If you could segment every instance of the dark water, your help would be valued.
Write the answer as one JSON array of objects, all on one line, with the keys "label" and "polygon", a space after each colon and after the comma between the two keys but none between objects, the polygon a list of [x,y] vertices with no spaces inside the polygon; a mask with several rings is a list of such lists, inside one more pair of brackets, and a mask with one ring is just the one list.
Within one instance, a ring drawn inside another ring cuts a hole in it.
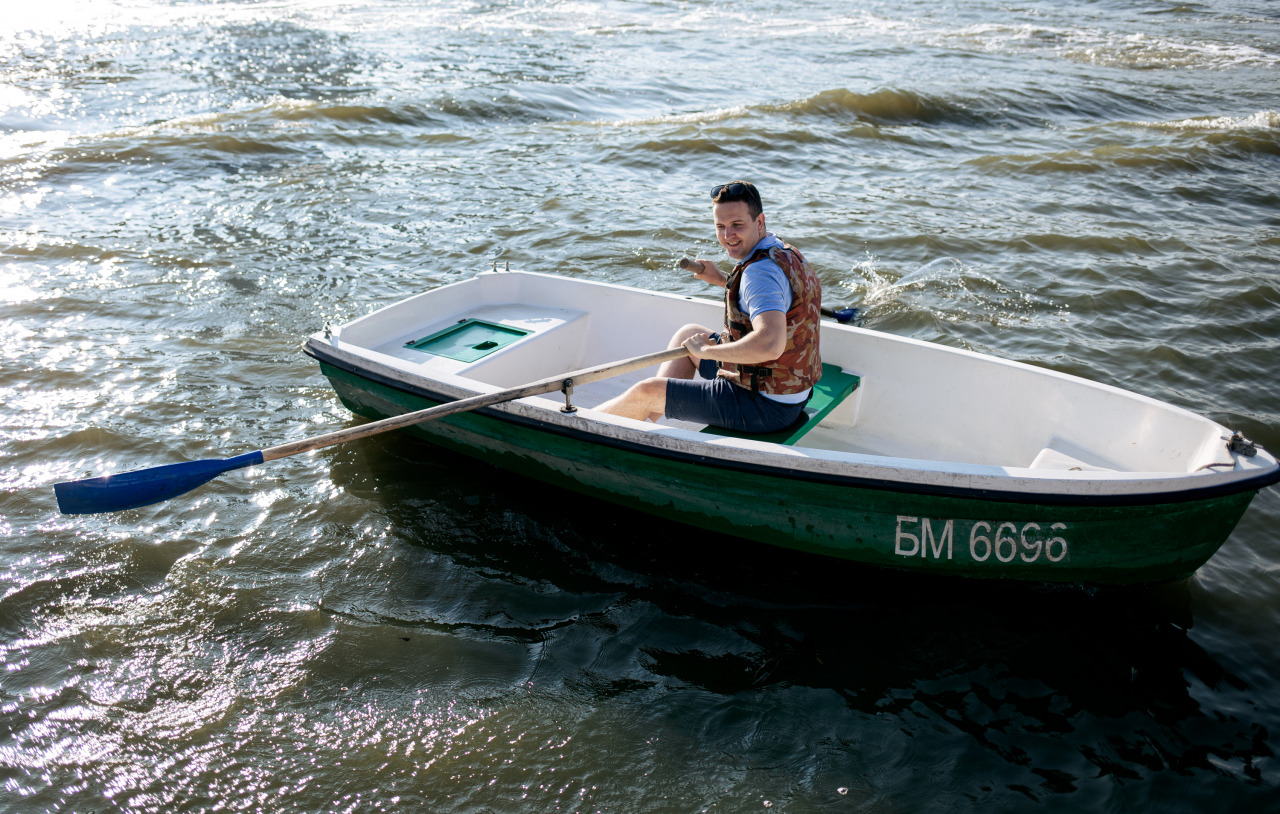
[{"label": "dark water", "polygon": [[1263,491],[1224,548],[1186,584],[1098,594],[907,579],[695,532],[547,489],[404,438],[384,436],[226,476],[182,500],[111,516],[61,517],[50,484],[91,474],[248,451],[354,423],[298,346],[306,333],[499,263],[686,294],[707,292],[671,267],[685,253],[714,253],[705,189],[740,176],[762,186],[771,227],[802,248],[821,273],[828,305],[862,304],[870,327],[1063,369],[1191,408],[1280,450],[1280,9],[1272,2],[869,3],[687,2],[201,2],[50,0],[0,18],[0,343],[0,809],[11,811],[1081,811],[1269,810],[1280,800],[1280,490]]}]

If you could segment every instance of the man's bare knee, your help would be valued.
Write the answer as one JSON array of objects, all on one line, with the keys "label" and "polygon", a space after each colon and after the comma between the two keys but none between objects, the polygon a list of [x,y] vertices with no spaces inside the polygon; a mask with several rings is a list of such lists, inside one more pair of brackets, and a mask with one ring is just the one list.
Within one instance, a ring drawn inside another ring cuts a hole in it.
[{"label": "man's bare knee", "polygon": [[688,339],[698,333],[710,333],[714,331],[702,325],[690,323],[683,326],[673,334],[669,347],[677,347],[681,345]]}]

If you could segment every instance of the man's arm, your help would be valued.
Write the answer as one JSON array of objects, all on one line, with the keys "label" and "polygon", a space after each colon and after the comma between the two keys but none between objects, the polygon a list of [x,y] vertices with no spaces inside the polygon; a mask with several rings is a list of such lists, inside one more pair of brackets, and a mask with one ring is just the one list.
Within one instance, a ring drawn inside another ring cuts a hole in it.
[{"label": "man's arm", "polygon": [[720,269],[718,265],[714,261],[702,259],[693,262],[701,267],[693,269],[693,273],[695,277],[707,283],[723,288],[727,285],[728,278]]},{"label": "man's arm", "polygon": [[738,341],[721,344],[711,343],[705,333],[697,333],[682,344],[695,357],[737,364],[758,364],[772,361],[781,356],[786,347],[786,315],[781,311],[772,310],[762,312],[752,319],[753,330]]}]

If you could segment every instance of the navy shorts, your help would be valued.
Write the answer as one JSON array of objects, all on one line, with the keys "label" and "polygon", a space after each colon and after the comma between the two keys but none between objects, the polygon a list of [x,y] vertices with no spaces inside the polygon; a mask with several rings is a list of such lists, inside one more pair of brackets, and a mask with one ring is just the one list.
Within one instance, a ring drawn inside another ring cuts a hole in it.
[{"label": "navy shorts", "polygon": [[788,404],[778,402],[744,388],[716,375],[717,367],[715,361],[703,359],[699,364],[699,374],[708,380],[667,379],[666,392],[666,416],[675,419],[713,425],[747,433],[767,433],[782,429],[793,423],[803,411],[804,403]]}]

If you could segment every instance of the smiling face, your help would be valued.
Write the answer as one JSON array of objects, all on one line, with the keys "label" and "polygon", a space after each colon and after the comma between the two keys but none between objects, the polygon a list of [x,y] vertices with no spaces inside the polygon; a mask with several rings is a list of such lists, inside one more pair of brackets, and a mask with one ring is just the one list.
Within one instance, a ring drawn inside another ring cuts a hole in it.
[{"label": "smiling face", "polygon": [[713,216],[718,240],[729,256],[736,261],[741,261],[747,258],[754,247],[765,235],[765,218],[763,212],[754,219],[750,216],[748,205],[745,201],[733,201],[713,204]]}]

